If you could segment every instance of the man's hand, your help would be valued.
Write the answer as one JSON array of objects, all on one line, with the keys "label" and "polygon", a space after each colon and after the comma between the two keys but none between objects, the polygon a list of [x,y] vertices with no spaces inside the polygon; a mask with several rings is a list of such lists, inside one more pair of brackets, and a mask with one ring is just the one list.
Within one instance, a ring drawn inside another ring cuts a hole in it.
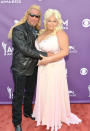
[{"label": "man's hand", "polygon": [[44,65],[48,64],[48,58],[41,55],[40,55],[43,59],[38,61],[38,65],[37,63],[38,67],[40,65]]},{"label": "man's hand", "polygon": [[51,52],[47,52],[48,56],[49,57],[46,57],[40,54],[40,55],[42,58],[42,60],[39,60],[37,65],[39,66],[40,65],[45,65],[49,63],[49,59],[51,55],[52,56],[55,54]]}]

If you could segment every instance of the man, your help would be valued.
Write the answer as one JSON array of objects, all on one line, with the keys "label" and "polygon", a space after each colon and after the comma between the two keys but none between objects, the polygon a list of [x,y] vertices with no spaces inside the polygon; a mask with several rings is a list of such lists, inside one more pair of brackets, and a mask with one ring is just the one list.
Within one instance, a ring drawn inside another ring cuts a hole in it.
[{"label": "man", "polygon": [[[15,131],[22,131],[21,125],[22,117],[22,105],[23,95],[24,97],[24,115],[25,117],[29,117],[32,119],[33,119],[31,115],[32,113],[32,102],[34,91],[35,86],[36,82],[37,70],[36,66],[39,59],[42,59],[42,55],[47,57],[47,53],[43,52],[41,52],[35,49],[35,45],[34,44],[37,37],[37,34],[40,27],[40,23],[41,17],[40,7],[36,5],[34,5],[30,7],[25,14],[25,15],[17,24],[12,27],[9,33],[9,38],[12,38],[12,45],[14,50],[13,53],[12,65],[11,67],[13,76],[14,84],[14,89],[12,105],[12,121],[15,127]],[[25,88],[25,93],[24,91]]]}]

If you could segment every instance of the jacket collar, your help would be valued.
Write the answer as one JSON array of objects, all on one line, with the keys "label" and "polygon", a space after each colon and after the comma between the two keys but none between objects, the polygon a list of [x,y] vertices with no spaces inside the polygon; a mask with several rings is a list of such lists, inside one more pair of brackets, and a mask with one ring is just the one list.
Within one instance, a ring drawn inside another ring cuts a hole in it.
[{"label": "jacket collar", "polygon": [[36,28],[28,24],[27,20],[25,23],[26,30],[29,32],[36,30],[34,29]]},{"label": "jacket collar", "polygon": [[25,23],[25,25],[27,32],[31,32],[29,33],[33,32],[32,33],[36,39],[38,35],[38,33],[39,31],[34,27],[28,24],[27,20]]}]

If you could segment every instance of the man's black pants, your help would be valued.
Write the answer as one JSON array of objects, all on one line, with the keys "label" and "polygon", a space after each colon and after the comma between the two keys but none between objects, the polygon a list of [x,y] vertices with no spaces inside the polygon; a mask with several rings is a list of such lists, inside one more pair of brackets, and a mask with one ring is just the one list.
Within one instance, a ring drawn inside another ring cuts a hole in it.
[{"label": "man's black pants", "polygon": [[24,113],[28,114],[32,114],[32,102],[34,93],[35,85],[36,87],[37,74],[37,70],[36,68],[33,74],[34,75],[28,76],[20,75],[14,72],[13,73],[14,86],[14,90],[12,104],[12,121],[14,124],[14,126],[16,126],[20,124],[21,124],[22,118],[22,101],[24,96]]}]

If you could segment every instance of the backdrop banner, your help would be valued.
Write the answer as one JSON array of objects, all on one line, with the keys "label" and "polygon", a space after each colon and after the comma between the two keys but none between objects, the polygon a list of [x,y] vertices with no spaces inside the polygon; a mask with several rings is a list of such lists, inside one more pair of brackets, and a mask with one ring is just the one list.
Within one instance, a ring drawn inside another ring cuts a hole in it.
[{"label": "backdrop banner", "polygon": [[68,86],[70,98],[70,102],[73,103],[90,103],[90,52],[90,0],[54,0],[56,1],[48,0],[0,0],[0,104],[11,104],[13,96],[13,90],[14,86],[12,76],[12,74],[10,70],[12,59],[12,51],[13,53],[12,43],[8,38],[8,33],[10,29],[10,27],[20,20],[24,15],[25,11],[33,4],[35,4],[40,5],[42,12],[42,29],[43,27],[43,15],[45,11],[49,8],[58,9],[60,12],[62,16],[63,22],[63,26],[66,33],[68,34],[69,38],[69,55],[66,59],[66,70],[68,82]]}]

